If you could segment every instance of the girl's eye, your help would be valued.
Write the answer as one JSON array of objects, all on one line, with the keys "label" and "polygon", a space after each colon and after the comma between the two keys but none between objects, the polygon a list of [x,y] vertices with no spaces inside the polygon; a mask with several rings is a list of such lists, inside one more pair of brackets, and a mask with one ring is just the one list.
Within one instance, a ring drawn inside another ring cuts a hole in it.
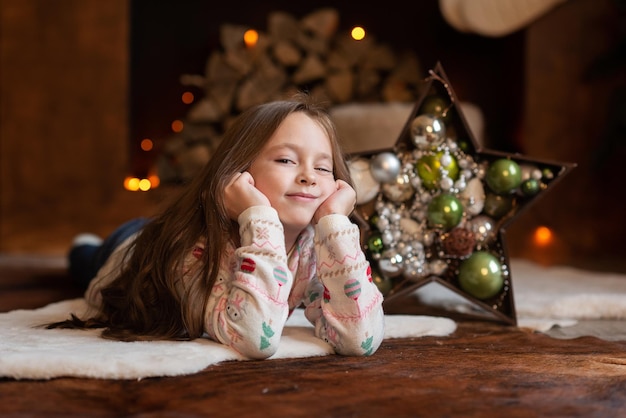
[{"label": "girl's eye", "polygon": [[288,164],[293,163],[293,161],[289,159],[285,158],[280,158],[282,159],[277,159],[276,162],[283,164]]},{"label": "girl's eye", "polygon": [[326,173],[332,173],[333,171],[329,169],[323,167],[319,167],[315,169]]}]

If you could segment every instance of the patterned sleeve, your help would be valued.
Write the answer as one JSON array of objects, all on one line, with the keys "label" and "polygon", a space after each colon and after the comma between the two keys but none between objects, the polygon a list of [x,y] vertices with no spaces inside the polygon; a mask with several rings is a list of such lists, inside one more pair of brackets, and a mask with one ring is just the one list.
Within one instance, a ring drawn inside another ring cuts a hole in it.
[{"label": "patterned sleeve", "polygon": [[289,311],[288,298],[294,278],[287,267],[287,258],[285,249],[283,227],[274,208],[262,206],[255,206],[244,211],[239,218],[241,246],[225,256],[226,261],[222,263],[219,274],[208,301],[205,322],[206,331],[211,338],[231,347],[246,357],[253,359],[261,359],[269,357],[276,352]]},{"label": "patterned sleeve", "polygon": [[339,355],[371,355],[377,350],[384,336],[384,315],[382,305],[383,297],[371,276],[371,269],[360,245],[360,235],[358,227],[351,222],[348,217],[340,215],[328,215],[320,219],[315,228],[314,246],[316,257],[316,276],[311,279],[305,294],[305,314],[315,327],[316,335],[331,344]]}]

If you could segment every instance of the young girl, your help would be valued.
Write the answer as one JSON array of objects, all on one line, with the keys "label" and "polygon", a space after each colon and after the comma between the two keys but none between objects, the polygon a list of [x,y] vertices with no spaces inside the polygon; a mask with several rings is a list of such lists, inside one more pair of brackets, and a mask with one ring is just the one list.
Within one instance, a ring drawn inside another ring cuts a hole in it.
[{"label": "young girl", "polygon": [[70,272],[86,274],[90,281],[85,297],[95,310],[85,322],[72,315],[72,319],[50,326],[103,327],[103,337],[125,340],[209,338],[229,346],[251,360],[267,358],[276,353],[285,322],[294,309],[303,305],[306,318],[314,325],[315,335],[329,343],[339,355],[372,355],[380,345],[384,331],[383,298],[371,277],[370,267],[361,248],[359,228],[348,218],[354,207],[356,196],[334,127],[327,113],[303,94],[293,99],[259,105],[244,112],[225,134],[212,159],[182,194],[160,215],[151,220],[135,220],[125,225],[103,242],[75,244],[70,253]]}]

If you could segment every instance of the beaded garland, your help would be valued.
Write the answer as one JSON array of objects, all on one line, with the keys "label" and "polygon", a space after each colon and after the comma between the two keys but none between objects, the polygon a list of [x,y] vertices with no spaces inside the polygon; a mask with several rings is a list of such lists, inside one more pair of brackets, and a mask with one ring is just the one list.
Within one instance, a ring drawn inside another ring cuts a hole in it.
[{"label": "beaded garland", "polygon": [[425,284],[436,282],[459,295],[477,307],[476,312],[453,312],[455,316],[477,316],[483,318],[486,311],[491,319],[515,325],[516,317],[513,298],[512,277],[504,241],[505,228],[519,213],[540,195],[544,193],[575,165],[537,160],[481,148],[468,129],[457,100],[439,62],[427,78],[422,95],[415,105],[393,149],[355,154],[349,161],[357,192],[357,207],[355,217],[362,227],[362,244],[373,269],[373,277],[385,297],[385,303],[409,294]]}]

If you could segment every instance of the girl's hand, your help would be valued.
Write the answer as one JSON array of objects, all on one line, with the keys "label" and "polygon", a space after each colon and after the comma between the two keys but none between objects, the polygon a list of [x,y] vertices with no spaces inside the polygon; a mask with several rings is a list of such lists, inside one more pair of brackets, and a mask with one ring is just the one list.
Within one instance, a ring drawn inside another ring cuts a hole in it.
[{"label": "girl's hand", "polygon": [[235,174],[224,190],[224,204],[227,212],[230,218],[237,221],[240,214],[251,206],[271,206],[267,197],[255,187],[254,179],[250,173],[246,172]]},{"label": "girl's hand", "polygon": [[356,203],[356,192],[349,184],[342,180],[336,180],[337,189],[319,206],[313,217],[313,222],[316,224],[323,216],[331,214],[341,214],[347,216],[351,214]]}]

